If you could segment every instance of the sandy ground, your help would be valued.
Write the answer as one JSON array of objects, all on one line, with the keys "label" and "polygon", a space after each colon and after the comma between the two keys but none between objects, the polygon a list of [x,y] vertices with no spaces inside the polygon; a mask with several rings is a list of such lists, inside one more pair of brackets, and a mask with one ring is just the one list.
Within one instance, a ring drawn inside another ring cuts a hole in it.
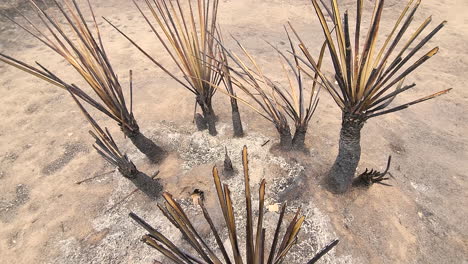
[{"label": "sandy ground", "polygon": [[[336,155],[340,120],[340,113],[328,95],[323,92],[317,113],[311,122],[306,141],[310,154],[286,154],[269,151],[277,139],[273,126],[241,104],[241,109],[247,137],[233,140],[228,100],[222,93],[215,95],[215,109],[219,117],[218,137],[210,137],[206,132],[197,132],[192,122],[193,97],[151,64],[126,41],[105,23],[100,22],[105,44],[115,69],[124,85],[128,82],[128,69],[134,69],[135,115],[144,134],[166,149],[169,154],[161,164],[152,164],[120,133],[118,127],[100,114],[95,114],[97,120],[111,129],[121,149],[125,150],[141,171],[151,176],[159,170],[159,185],[180,199],[204,234],[208,236],[207,228],[200,223],[200,211],[190,204],[189,194],[196,188],[205,191],[211,212],[217,210],[210,173],[212,165],[222,163],[224,146],[228,148],[236,168],[241,169],[240,152],[243,144],[248,145],[251,159],[252,186],[256,188],[262,177],[268,180],[268,204],[289,200],[293,208],[302,205],[308,218],[300,237],[302,242],[293,250],[287,263],[304,263],[305,257],[336,237],[342,241],[321,263],[468,263],[467,187],[468,155],[467,142],[468,122],[466,76],[468,61],[466,46],[468,39],[468,2],[464,0],[425,0],[418,12],[415,26],[432,13],[434,24],[446,19],[450,22],[429,44],[426,49],[439,45],[441,51],[406,81],[418,83],[415,89],[402,95],[397,101],[404,102],[445,88],[454,88],[452,92],[429,103],[424,103],[400,112],[369,121],[363,130],[363,153],[359,170],[370,168],[383,169],[388,155],[393,155],[391,187],[374,186],[368,190],[356,190],[341,196],[331,194],[321,184]],[[133,210],[178,241],[180,237],[157,210],[156,201],[160,199],[158,192],[149,195],[139,192],[120,203],[136,187],[106,164],[91,147],[92,141],[87,132],[89,126],[67,93],[0,63],[0,114],[3,120],[0,129],[0,263],[150,263],[160,255],[138,241],[143,232],[126,215]],[[286,49],[283,24],[290,20],[315,52],[324,38],[309,1],[303,0],[221,0],[220,23],[224,31],[233,34],[254,54],[268,75],[284,83],[274,52],[263,40],[278,44],[280,48]],[[0,22],[0,50],[26,62],[40,61],[66,79],[78,84],[83,83],[63,60],[11,23],[2,18]],[[110,19],[164,63],[171,62],[129,1],[117,0],[110,1],[94,0],[95,13]],[[0,3],[1,12],[13,15],[15,7],[31,15],[25,1],[8,1]],[[399,0],[386,1],[384,20],[393,21],[402,7]],[[227,180],[241,207],[242,176],[237,174]],[[267,228],[273,229],[277,213],[267,212]],[[352,10],[354,1],[346,0],[340,3]],[[381,30],[389,32],[392,23],[384,24]],[[94,176],[98,176],[79,185],[75,182]],[[365,0],[367,15],[371,9],[369,1]]]}]

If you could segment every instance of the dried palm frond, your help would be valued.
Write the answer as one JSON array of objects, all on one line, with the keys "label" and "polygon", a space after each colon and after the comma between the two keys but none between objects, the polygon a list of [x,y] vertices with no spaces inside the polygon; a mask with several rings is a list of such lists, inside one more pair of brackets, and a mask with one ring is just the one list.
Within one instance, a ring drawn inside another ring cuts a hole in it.
[{"label": "dried palm frond", "polygon": [[[442,22],[431,31],[417,40],[433,18],[428,17],[409,37],[406,41],[402,40],[412,21],[421,1],[417,0],[409,0],[392,28],[391,32],[384,38],[383,44],[379,47],[377,43],[384,4],[384,0],[376,0],[370,26],[363,47],[360,46],[361,25],[363,6],[363,0],[357,0],[356,22],[353,47],[350,32],[349,17],[347,11],[341,16],[337,0],[331,0],[332,26],[329,26],[324,15],[323,9],[329,10],[323,3],[319,4],[317,0],[311,0],[323,30],[334,70],[334,76],[337,86],[320,69],[319,64],[312,56],[295,30],[291,27],[298,40],[305,59],[295,56],[300,60],[320,79],[322,84],[342,111],[342,123],[338,155],[334,164],[330,171],[330,182],[337,192],[345,192],[351,184],[360,159],[361,150],[360,141],[360,134],[365,122],[371,118],[402,110],[412,105],[423,102],[444,94],[452,89],[448,89],[396,106],[390,106],[395,98],[400,94],[414,87],[416,84],[403,85],[405,78],[438,52],[438,47],[432,48],[414,62],[409,63],[416,53],[421,50],[444,25],[446,21]],[[393,57],[401,42],[403,42],[399,52]],[[335,37],[333,37],[332,27],[333,25]]]},{"label": "dried palm frond", "polygon": [[[288,88],[285,88],[268,77],[264,73],[250,53],[236,40],[238,46],[241,48],[243,55],[247,58],[247,62],[243,61],[237,54],[226,49],[222,44],[224,53],[234,62],[236,68],[227,66],[230,70],[228,76],[231,82],[247,95],[257,106],[257,107],[247,101],[247,99],[243,99],[229,93],[230,96],[238,99],[244,103],[266,119],[274,124],[280,135],[280,144],[284,149],[288,149],[292,146],[299,148],[303,147],[308,124],[315,111],[319,101],[318,97],[319,87],[316,86],[316,78],[312,77],[314,81],[309,96],[305,94],[306,90],[303,76],[303,72],[299,66],[299,60],[294,56],[294,63],[282,52],[274,46],[270,44],[277,52],[279,57],[279,63],[285,76],[288,81]],[[288,121],[288,117],[294,121],[295,129],[294,137],[292,137]],[[288,32],[286,31],[293,54],[295,54],[294,46]],[[291,71],[293,75],[293,80],[291,77]],[[324,56],[322,52],[320,57]]]},{"label": "dried palm frond", "polygon": [[191,1],[186,1],[187,5],[182,5],[179,0],[172,1],[156,0],[153,1],[145,0],[145,7],[154,19],[153,23],[150,18],[137,3],[133,1],[137,8],[156,36],[163,46],[169,56],[183,76],[183,79],[172,73],[157,60],[146,52],[134,41],[109,21],[105,20],[126,38],[149,59],[177,82],[196,96],[196,101],[202,110],[205,121],[211,135],[216,135],[215,116],[212,106],[212,98],[216,90],[211,84],[218,84],[222,81],[220,72],[213,69],[213,58],[218,57],[216,45],[213,35],[216,31],[216,25],[218,6],[219,0],[197,0],[195,9]]},{"label": "dried palm frond", "polygon": [[[427,52],[414,63],[402,70],[418,51],[445,25],[446,21],[441,23],[419,41],[413,48],[409,48],[431,21],[431,17],[427,18],[417,29],[404,44],[398,54],[392,58],[391,56],[395,51],[412,21],[420,4],[421,0],[410,0],[398,18],[390,33],[379,50],[377,44],[384,0],[376,0],[370,27],[362,51],[360,45],[360,40],[363,0],[357,0],[356,30],[353,49],[351,42],[348,14],[347,10],[341,18],[337,0],[332,0],[333,24],[335,31],[336,38],[334,39],[321,7],[317,0],[311,0],[319,19],[325,36],[326,42],[335,71],[335,77],[338,87],[321,71],[319,65],[313,58],[295,30],[291,27],[300,42],[300,47],[307,60],[302,60],[313,72],[319,76],[325,87],[339,107],[345,112],[365,120],[374,117],[404,109],[410,106],[433,98],[446,93],[452,89],[447,89],[413,101],[385,110],[398,95],[403,92],[416,86],[413,84],[403,86],[403,79],[438,52],[438,47],[433,48]],[[396,84],[396,90],[391,90]]]},{"label": "dried palm frond", "polygon": [[[21,23],[9,17],[7,18],[26,31],[45,45],[64,58],[83,78],[99,98],[100,102],[93,99],[80,89],[68,89],[73,93],[87,102],[117,122],[126,135],[132,137],[139,133],[139,128],[132,112],[132,88],[130,84],[130,106],[128,107],[118,78],[111,65],[103,45],[99,29],[89,0],[88,5],[91,12],[92,23],[88,25],[75,0],[64,0],[64,6],[55,0],[53,1],[65,20],[64,25],[55,17],[42,8],[38,6],[34,0],[29,0],[44,29],[39,26],[23,14],[18,14],[27,22]],[[56,82],[48,70],[41,71],[1,53],[0,60],[15,67],[63,88],[67,88],[60,82]]]},{"label": "dried palm frond", "polygon": [[100,155],[108,162],[113,165],[117,167],[119,171],[124,177],[132,179],[136,177],[140,173],[132,161],[130,161],[126,154],[123,154],[119,149],[113,138],[107,128],[103,130],[83,106],[73,92],[69,90],[72,97],[93,128],[94,132],[90,130],[89,132],[91,136],[95,139],[95,145],[92,145],[98,153]]},{"label": "dried palm frond", "polygon": [[[221,182],[217,169],[213,167],[213,176],[217,194],[228,233],[232,251],[232,255],[229,254],[211,217],[201,199],[198,203],[206,220],[210,227],[217,244],[216,250],[211,248],[194,227],[179,203],[175,201],[171,195],[166,192],[163,196],[166,202],[162,205],[158,205],[160,209],[172,224],[177,227],[189,243],[194,252],[187,252],[173,243],[163,234],[158,231],[134,213],[130,213],[130,217],[145,229],[149,233],[143,236],[143,242],[156,249],[174,263],[245,263],[240,250],[240,242],[238,238],[233,203],[229,187]],[[270,249],[266,252],[265,231],[263,225],[265,190],[265,179],[261,182],[259,190],[259,213],[256,232],[254,234],[254,224],[248,165],[247,149],[244,145],[242,156],[244,171],[245,192],[246,204],[246,263],[251,264],[270,263],[282,263],[290,250],[297,240],[298,234],[304,221],[305,217],[300,215],[300,210],[297,211],[288,226],[282,238],[280,234],[283,220],[286,212],[286,204],[282,207],[272,243]],[[337,244],[339,240],[334,240],[309,261],[310,264],[314,263]]]},{"label": "dried palm frond", "polygon": [[383,182],[383,181],[388,180],[389,180],[389,177],[385,177],[385,176],[388,172],[391,164],[391,156],[389,156],[386,168],[383,173],[376,170],[372,169],[369,171],[366,167],[365,171],[353,180],[353,184],[354,186],[358,186],[363,185],[369,187],[375,183],[387,186],[392,186]]}]

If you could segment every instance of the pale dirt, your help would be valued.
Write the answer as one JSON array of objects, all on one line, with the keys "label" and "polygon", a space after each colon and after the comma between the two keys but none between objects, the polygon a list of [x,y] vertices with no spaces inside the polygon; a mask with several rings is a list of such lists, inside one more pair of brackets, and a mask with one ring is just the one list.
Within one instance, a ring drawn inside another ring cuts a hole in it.
[{"label": "pale dirt", "polygon": [[[220,93],[215,96],[215,110],[219,117],[219,136],[212,138],[206,132],[196,132],[192,123],[193,97],[155,67],[106,23],[100,22],[103,38],[114,67],[124,85],[128,82],[128,69],[134,69],[135,115],[144,134],[154,140],[170,153],[160,165],[152,164],[125,139],[115,125],[100,114],[95,114],[96,119],[111,130],[122,150],[126,151],[140,170],[151,176],[159,169],[159,182],[165,190],[180,198],[201,231],[207,236],[207,227],[200,223],[200,211],[190,204],[189,194],[196,188],[204,191],[211,211],[218,206],[212,192],[211,169],[214,164],[221,165],[226,144],[237,170],[241,170],[240,153],[243,144],[249,146],[252,186],[256,189],[261,178],[267,179],[269,203],[289,201],[292,207],[302,205],[308,217],[298,246],[293,250],[287,263],[300,263],[333,238],[338,238],[342,241],[321,263],[468,263],[467,187],[468,155],[467,142],[468,122],[466,76],[468,61],[466,46],[468,39],[468,2],[464,0],[423,0],[415,25],[432,13],[434,26],[445,18],[449,23],[429,44],[425,50],[438,45],[442,50],[409,78],[406,83],[417,82],[417,87],[395,100],[401,103],[447,88],[455,88],[448,95],[368,122],[363,130],[363,153],[359,170],[367,168],[383,169],[388,154],[393,156],[391,187],[374,186],[367,191],[358,189],[341,196],[331,194],[321,184],[336,155],[340,120],[340,113],[328,95],[323,92],[317,113],[311,122],[306,141],[311,153],[285,155],[268,149],[278,140],[273,126],[244,106],[240,106],[247,138],[232,140],[228,99]],[[180,243],[181,236],[158,211],[154,198],[138,192],[119,205],[114,205],[136,187],[113,171],[91,147],[92,140],[87,131],[89,126],[65,91],[60,90],[4,64],[0,64],[0,114],[3,120],[0,129],[0,263],[151,263],[159,255],[138,240],[145,233],[126,216],[133,210]],[[282,25],[290,20],[314,52],[318,52],[323,36],[309,0],[222,1],[220,8],[220,23],[225,33],[231,33],[242,42],[268,74],[279,81],[285,82],[275,53],[263,40],[278,44],[280,48],[287,49]],[[68,81],[82,85],[82,81],[63,60],[3,17],[0,21],[0,50],[29,63],[42,62]],[[117,0],[113,1],[95,0],[93,4],[99,20],[104,16],[114,22],[163,63],[170,65],[170,61],[130,1]],[[237,174],[227,180],[237,201],[240,226],[243,221],[241,175]],[[393,21],[402,7],[399,0],[386,1],[384,20]],[[13,16],[15,7],[31,15],[27,5],[10,0],[0,3],[1,11]],[[265,214],[267,230],[273,230],[277,212]],[[100,174],[104,175],[79,185],[75,182]],[[341,3],[352,11],[354,1],[346,0]],[[381,30],[389,33],[391,24],[382,23]],[[366,15],[371,11],[370,3],[366,0]],[[219,213],[213,216],[220,223]],[[270,138],[270,144],[260,146]]]}]

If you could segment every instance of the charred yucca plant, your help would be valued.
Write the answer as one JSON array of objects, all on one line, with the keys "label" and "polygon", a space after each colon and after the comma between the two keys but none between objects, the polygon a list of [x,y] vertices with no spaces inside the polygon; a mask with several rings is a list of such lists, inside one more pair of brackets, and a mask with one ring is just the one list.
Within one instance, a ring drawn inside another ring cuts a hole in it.
[{"label": "charred yucca plant", "polygon": [[[304,148],[304,142],[308,124],[314,113],[319,102],[318,95],[318,89],[314,80],[308,95],[305,86],[306,86],[301,69],[299,66],[299,60],[294,56],[294,63],[278,49],[274,47],[279,56],[279,63],[288,81],[288,88],[283,87],[276,82],[267,77],[252,56],[240,43],[236,41],[238,45],[247,59],[245,63],[239,56],[223,47],[224,51],[233,62],[235,66],[229,68],[228,76],[231,82],[247,95],[247,97],[253,103],[249,103],[246,99],[239,98],[231,93],[228,94],[244,103],[266,119],[274,124],[280,136],[280,148],[287,150]],[[295,129],[294,136],[292,135],[288,119],[289,118],[294,121]],[[293,52],[295,54],[294,46],[288,34],[288,38]],[[254,107],[255,103],[258,107]],[[291,79],[291,72],[293,76]]]},{"label": "charred yucca plant", "polygon": [[220,72],[212,68],[213,63],[213,59],[217,57],[216,52],[218,51],[213,35],[216,31],[216,25],[218,6],[219,0],[196,0],[194,5],[191,1],[186,1],[186,5],[182,5],[179,0],[172,1],[158,0],[151,1],[145,0],[145,7],[151,14],[154,20],[153,22],[145,13],[139,5],[134,1],[136,6],[178,69],[183,74],[183,79],[179,78],[146,52],[131,39],[109,21],[108,22],[155,64],[181,85],[195,95],[197,104],[201,107],[203,115],[202,121],[206,124],[211,135],[217,135],[216,124],[216,117],[212,105],[212,98],[216,90],[211,84],[219,84],[221,80]]},{"label": "charred yucca plant", "polygon": [[40,64],[38,65],[41,69],[32,66],[5,55],[1,54],[0,60],[4,61],[20,69],[59,87],[68,90],[76,103],[86,118],[93,127],[98,136],[94,132],[90,131],[90,133],[96,140],[96,145],[94,146],[100,155],[109,162],[118,167],[119,171],[127,178],[133,178],[138,172],[133,163],[129,161],[126,155],[122,155],[107,129],[105,133],[78,100],[77,97],[81,99],[102,112],[107,111],[104,107],[86,94],[80,88],[73,84],[66,83]]},{"label": "charred yucca plant", "polygon": [[353,186],[362,186],[369,187],[373,185],[375,183],[380,184],[386,186],[392,186],[388,184],[383,182],[384,181],[389,180],[389,177],[385,177],[389,170],[391,163],[391,156],[389,156],[386,169],[385,169],[383,173],[373,169],[369,170],[366,168],[364,172],[359,175],[358,177],[354,178],[353,182]]},{"label": "charred yucca plant", "polygon": [[[45,29],[42,29],[23,14],[19,13],[27,23],[20,23],[11,18],[10,20],[22,28],[66,60],[83,78],[94,91],[103,104],[97,109],[118,122],[123,131],[126,135],[131,137],[139,133],[139,128],[132,112],[132,108],[128,109],[119,81],[110,63],[104,48],[91,5],[88,2],[94,24],[88,25],[75,0],[68,0],[64,1],[65,6],[63,6],[56,1],[53,1],[65,20],[65,26],[62,26],[58,19],[47,13],[45,9],[40,7],[32,0],[30,0],[33,8]],[[14,66],[24,70],[17,62],[8,57],[3,55],[2,60]],[[90,29],[95,28],[94,34]]]},{"label": "charred yucca plant", "polygon": [[91,136],[95,139],[95,145],[92,145],[98,153],[108,162],[114,166],[118,168],[119,172],[126,178],[134,179],[139,173],[139,172],[133,162],[129,160],[126,154],[122,154],[115,142],[113,138],[107,128],[103,130],[83,106],[74,94],[74,93],[69,90],[71,95],[88,121],[92,125],[94,132],[90,130],[89,132]]},{"label": "charred yucca plant", "polygon": [[[297,237],[305,217],[300,215],[300,209],[296,212],[281,238],[280,234],[286,209],[286,204],[282,208],[271,245],[266,252],[268,246],[265,240],[266,231],[263,226],[265,187],[265,179],[261,182],[259,190],[259,212],[256,231],[254,234],[254,224],[248,165],[247,150],[245,146],[242,153],[243,158],[246,206],[246,259],[243,259],[237,232],[234,209],[229,187],[221,182],[217,169],[213,167],[213,176],[217,194],[231,246],[232,254],[229,254],[223,243],[220,234],[216,228],[202,200],[199,199],[199,205],[215,239],[217,248],[210,248],[206,242],[193,226],[189,218],[183,210],[180,204],[175,201],[171,195],[167,193],[163,195],[166,201],[164,205],[159,205],[160,209],[172,224],[179,229],[194,251],[189,253],[177,246],[164,235],[155,229],[135,214],[130,212],[131,217],[149,233],[142,238],[144,242],[160,252],[174,263],[237,263],[257,264],[266,263],[282,263],[292,247],[297,241]],[[334,240],[311,259],[308,263],[313,264],[337,244],[339,240]]]},{"label": "charred yucca plant", "polygon": [[368,119],[401,110],[413,105],[446,93],[449,89],[400,105],[388,107],[398,95],[414,87],[416,84],[403,85],[405,77],[437,53],[438,47],[433,48],[407,67],[409,60],[445,25],[445,20],[420,40],[416,41],[423,31],[431,21],[431,17],[427,18],[403,44],[396,56],[392,56],[412,21],[415,13],[419,6],[421,0],[410,0],[395,23],[392,30],[384,40],[383,45],[378,49],[377,44],[384,0],[379,0],[375,2],[374,12],[363,48],[361,49],[360,41],[363,0],[358,0],[354,41],[354,47],[352,47],[348,14],[346,11],[342,20],[337,0],[331,0],[333,25],[336,37],[332,37],[332,26],[328,25],[322,9],[327,9],[326,5],[322,6],[315,0],[311,0],[321,24],[335,72],[335,77],[338,87],[322,72],[302,41],[300,46],[306,58],[303,62],[318,76],[336,103],[342,109],[342,124],[340,136],[339,153],[330,173],[331,182],[338,192],[345,192],[351,183],[360,159],[361,148],[360,143],[361,128]]},{"label": "charred yucca plant", "polygon": [[[83,78],[99,98],[99,100],[94,99],[81,89],[75,86],[69,90],[98,110],[117,122],[121,129],[143,153],[152,159],[156,156],[155,152],[159,152],[159,147],[142,135],[133,114],[132,89],[132,74],[130,70],[130,103],[127,105],[120,82],[110,63],[109,59],[104,48],[99,29],[90,3],[88,3],[93,23],[87,23],[75,0],[66,0],[63,6],[55,0],[53,1],[65,20],[64,27],[58,20],[36,4],[33,0],[30,1],[45,30],[42,29],[28,18],[20,13],[27,23],[20,23],[10,18],[10,20],[22,28],[66,60]],[[53,74],[41,66],[42,70],[38,69],[0,53],[0,60],[40,78],[44,79],[62,88],[66,88],[61,81],[54,80]]]}]

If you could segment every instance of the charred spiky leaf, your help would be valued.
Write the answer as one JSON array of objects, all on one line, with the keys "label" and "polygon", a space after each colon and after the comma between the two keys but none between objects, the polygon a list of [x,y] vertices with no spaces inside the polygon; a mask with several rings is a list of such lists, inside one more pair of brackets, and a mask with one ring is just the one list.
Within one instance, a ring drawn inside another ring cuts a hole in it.
[{"label": "charred spiky leaf", "polygon": [[322,257],[326,254],[332,249],[340,242],[338,241],[340,240],[336,239],[330,243],[320,250],[307,264],[313,264],[315,263]]},{"label": "charred spiky leaf", "polygon": [[[221,183],[217,168],[213,167],[213,177],[217,194],[232,250],[232,257],[228,254],[217,229],[201,199],[198,203],[216,241],[216,248],[210,248],[206,242],[194,227],[179,203],[168,193],[164,194],[165,203],[159,206],[162,212],[174,226],[178,228],[198,256],[190,254],[174,244],[165,236],[135,214],[130,212],[130,217],[146,230],[148,234],[143,236],[143,242],[156,249],[174,263],[215,263],[219,264],[224,263],[229,264],[234,263],[239,264],[244,263],[240,250],[233,207],[229,187]],[[266,181],[262,180],[259,190],[259,213],[254,238],[254,224],[250,191],[247,149],[244,145],[242,156],[244,168],[245,192],[247,216],[246,234],[247,238],[246,247],[247,264],[264,264],[268,253],[267,264],[281,264],[288,252],[297,241],[297,237],[305,218],[298,210],[281,238],[281,228],[286,210],[286,204],[282,208],[271,246],[266,252],[265,233],[265,228],[263,228],[263,217]],[[339,240],[335,240],[323,249],[307,263],[314,263],[337,244]]]},{"label": "charred spiky leaf", "polygon": [[[323,10],[328,8],[316,0],[311,0],[321,24],[335,72],[334,76],[339,87],[334,86],[334,80],[330,80],[320,69],[318,64],[294,30],[295,34],[300,42],[300,47],[306,59],[298,58],[314,73],[318,76],[339,107],[345,112],[355,115],[359,115],[366,119],[401,110],[415,104],[431,99],[448,92],[450,89],[444,90],[416,100],[385,110],[397,95],[415,86],[416,85],[405,86],[402,90],[403,79],[438,52],[438,47],[433,48],[411,64],[408,63],[421,48],[425,46],[432,37],[445,25],[446,21],[442,22],[431,31],[411,49],[411,45],[431,21],[431,16],[422,23],[404,44],[397,55],[393,56],[413,19],[421,1],[409,0],[393,27],[380,48],[377,45],[382,14],[385,0],[375,0],[375,8],[364,45],[361,50],[359,38],[362,30],[361,22],[362,18],[363,1],[358,1],[357,8],[354,50],[352,46],[349,25],[349,19],[347,11],[341,18],[337,0],[331,0],[333,15],[333,26],[328,25]],[[397,85],[397,89],[391,92],[391,88]],[[333,37],[332,27],[334,27],[335,37]]]}]

